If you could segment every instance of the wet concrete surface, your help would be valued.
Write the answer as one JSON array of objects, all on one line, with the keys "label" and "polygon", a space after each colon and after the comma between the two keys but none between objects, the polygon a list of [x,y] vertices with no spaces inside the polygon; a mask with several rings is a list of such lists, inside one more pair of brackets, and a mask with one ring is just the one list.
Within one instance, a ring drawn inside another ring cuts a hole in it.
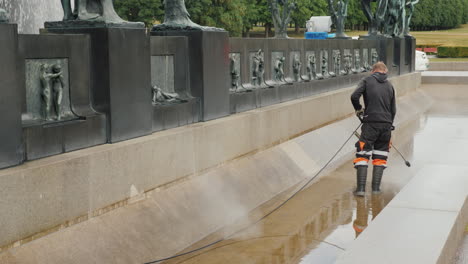
[{"label": "wet concrete surface", "polygon": [[[229,237],[229,239],[200,251],[164,262],[165,263],[201,263],[205,264],[218,263],[272,264],[276,263],[289,264],[334,263],[339,255],[356,239],[408,181],[424,166],[435,163],[439,164],[456,165],[467,158],[463,153],[465,148],[459,148],[460,144],[468,143],[468,98],[464,96],[453,97],[447,96],[448,90],[441,91],[431,86],[432,94],[436,102],[430,110],[409,123],[406,127],[399,130],[394,138],[394,144],[412,162],[413,167],[407,168],[394,150],[389,160],[389,166],[384,175],[382,195],[372,195],[368,192],[366,198],[356,198],[352,194],[355,184],[355,172],[350,161],[305,189],[281,208],[262,221],[252,225],[260,218],[281,203],[299,188],[301,184],[270,201],[251,213],[249,217],[212,235],[181,252],[187,252],[223,237]],[[460,252],[460,263],[466,263],[466,251],[463,247],[468,248],[467,238]],[[371,171],[369,167],[368,188],[370,190]]]},{"label": "wet concrete surface", "polygon": [[454,264],[468,264],[468,225],[465,232],[465,237],[462,243],[462,244],[457,252],[457,255],[456,255]]}]

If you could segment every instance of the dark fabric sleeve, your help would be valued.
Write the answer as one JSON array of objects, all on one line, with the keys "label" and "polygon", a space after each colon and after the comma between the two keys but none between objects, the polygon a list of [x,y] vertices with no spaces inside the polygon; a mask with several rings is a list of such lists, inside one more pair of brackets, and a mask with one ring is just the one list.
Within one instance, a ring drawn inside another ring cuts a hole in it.
[{"label": "dark fabric sleeve", "polygon": [[396,107],[396,97],[394,88],[392,86],[393,94],[392,103],[391,107],[392,107],[391,111],[392,117],[392,122],[394,121],[396,114],[397,110]]},{"label": "dark fabric sleeve", "polygon": [[357,111],[362,109],[363,108],[361,104],[360,103],[360,99],[362,95],[363,95],[365,91],[366,83],[365,79],[364,79],[359,82],[359,83],[356,90],[355,90],[351,96],[351,101],[355,110]]}]

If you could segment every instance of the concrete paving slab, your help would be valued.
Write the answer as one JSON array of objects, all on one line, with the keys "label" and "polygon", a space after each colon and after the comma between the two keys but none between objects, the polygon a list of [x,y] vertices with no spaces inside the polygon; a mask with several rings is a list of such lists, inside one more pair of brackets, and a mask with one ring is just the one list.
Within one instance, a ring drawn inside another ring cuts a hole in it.
[{"label": "concrete paving slab", "polygon": [[455,212],[430,210],[420,209],[398,208],[389,208],[387,207],[355,242],[352,246],[339,257],[336,264],[395,264],[400,263],[429,264],[436,263],[440,255],[454,223],[459,215]]},{"label": "concrete paving slab", "polygon": [[[456,256],[455,260],[455,264],[467,264],[468,262],[468,232],[467,230],[462,244],[462,245],[459,249]],[[468,226],[467,229],[468,231]]]},{"label": "concrete paving slab", "polygon": [[468,192],[468,167],[464,166],[442,165],[426,166],[421,170],[415,178],[408,183],[408,184],[388,206],[389,207],[434,210],[459,212],[464,205]]},{"label": "concrete paving slab", "polygon": [[425,84],[447,84],[445,85],[454,84],[464,84],[468,83],[468,71],[424,71],[426,72],[422,72],[422,83]]}]

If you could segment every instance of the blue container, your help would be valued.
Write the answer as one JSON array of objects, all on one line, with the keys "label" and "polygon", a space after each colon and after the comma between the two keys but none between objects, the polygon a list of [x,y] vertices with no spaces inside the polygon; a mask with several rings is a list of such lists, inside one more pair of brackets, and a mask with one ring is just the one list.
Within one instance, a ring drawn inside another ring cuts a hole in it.
[{"label": "blue container", "polygon": [[327,39],[328,37],[328,33],[326,32],[306,32],[305,35],[305,39]]},{"label": "blue container", "polygon": [[328,34],[328,38],[335,38],[336,36],[336,34],[334,33],[330,33],[332,34]]}]

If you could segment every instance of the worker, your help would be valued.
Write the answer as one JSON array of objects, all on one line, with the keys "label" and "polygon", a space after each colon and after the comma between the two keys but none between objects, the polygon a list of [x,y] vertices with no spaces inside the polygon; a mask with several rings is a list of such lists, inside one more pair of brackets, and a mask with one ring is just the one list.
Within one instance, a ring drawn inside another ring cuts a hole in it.
[{"label": "worker", "polygon": [[[387,66],[382,62],[377,62],[373,66],[371,75],[361,80],[357,88],[351,96],[352,103],[357,115],[363,123],[361,136],[359,140],[356,144],[357,151],[354,165],[357,171],[357,187],[355,193],[356,196],[365,196],[368,164],[371,156],[373,160],[373,167],[372,190],[373,194],[379,194],[383,173],[386,167],[391,143],[391,131],[394,129],[393,124],[396,113],[396,100],[394,88],[388,80],[387,72],[388,72]],[[363,96],[365,109],[361,104],[359,99]]]}]

